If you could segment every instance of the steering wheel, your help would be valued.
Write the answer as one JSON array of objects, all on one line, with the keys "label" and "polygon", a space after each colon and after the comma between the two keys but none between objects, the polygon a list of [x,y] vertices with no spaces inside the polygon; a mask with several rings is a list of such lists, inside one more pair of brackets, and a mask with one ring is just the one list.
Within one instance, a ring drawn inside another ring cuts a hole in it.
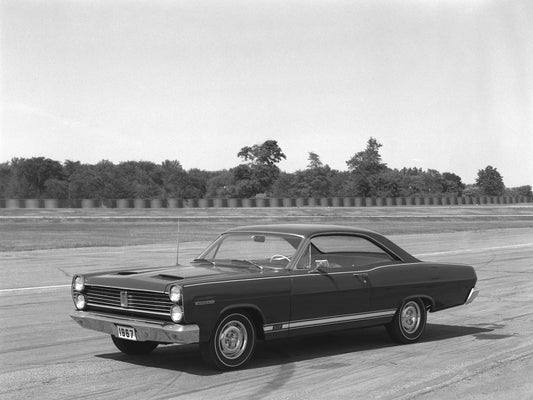
[{"label": "steering wheel", "polygon": [[274,262],[272,261],[277,261],[286,260],[288,262],[292,261],[290,259],[290,258],[284,255],[280,254],[274,254],[270,259],[270,263]]}]

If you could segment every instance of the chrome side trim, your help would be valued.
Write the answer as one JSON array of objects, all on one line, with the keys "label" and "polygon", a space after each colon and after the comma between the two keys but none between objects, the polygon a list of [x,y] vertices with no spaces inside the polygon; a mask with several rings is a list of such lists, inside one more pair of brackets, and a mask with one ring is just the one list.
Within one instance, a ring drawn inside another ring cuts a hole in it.
[{"label": "chrome side trim", "polygon": [[475,299],[479,293],[479,290],[474,287],[474,288],[471,289],[469,294],[464,304],[466,305],[472,303]]},{"label": "chrome side trim", "polygon": [[263,327],[264,332],[267,333],[271,332],[276,331],[276,332],[286,330],[289,328],[289,324],[288,322],[286,323],[279,323],[275,324],[265,325]]},{"label": "chrome side trim", "polygon": [[274,279],[289,278],[292,276],[288,275],[284,275],[286,276],[272,276],[268,277],[248,278],[231,280],[217,281],[211,282],[195,283],[187,284],[183,285],[183,287],[187,287],[200,286],[216,284],[230,283],[234,283],[250,281],[265,280]]},{"label": "chrome side trim", "polygon": [[117,336],[117,325],[121,325],[131,327],[136,330],[136,336],[139,341],[152,341],[162,343],[174,343],[183,344],[198,343],[200,330],[199,325],[183,325],[166,322],[162,322],[149,321],[128,317],[113,315],[104,315],[96,312],[78,311],[74,311],[70,315],[80,326],[112,335]]},{"label": "chrome side trim", "polygon": [[396,309],[392,309],[386,310],[372,312],[360,313],[355,314],[334,316],[326,318],[320,318],[277,323],[264,325],[263,328],[265,333],[274,332],[291,329],[296,329],[312,327],[342,323],[353,322],[364,320],[369,320],[379,318],[392,316],[396,313]]},{"label": "chrome side trim", "polygon": [[344,316],[340,316],[327,318],[323,319],[304,321],[295,321],[289,323],[289,329],[298,328],[302,328],[312,326],[316,326],[333,324],[347,322],[352,322],[362,320],[373,319],[382,317],[393,316],[397,310],[387,310],[385,311],[364,313]]},{"label": "chrome side trim", "polygon": [[[371,272],[379,269],[393,267],[399,267],[403,266],[416,265],[422,263],[420,262],[406,263],[401,262],[394,264],[388,264],[380,266],[365,270],[358,270],[354,269],[349,271],[333,272],[325,274],[313,273],[304,273],[296,275],[272,276],[265,277],[249,278],[230,280],[186,284],[182,287],[188,287],[208,285],[214,284],[233,283],[251,281],[261,280],[276,279],[299,278],[326,275],[339,275],[343,274],[366,273]],[[307,271],[302,269],[297,271]]]}]

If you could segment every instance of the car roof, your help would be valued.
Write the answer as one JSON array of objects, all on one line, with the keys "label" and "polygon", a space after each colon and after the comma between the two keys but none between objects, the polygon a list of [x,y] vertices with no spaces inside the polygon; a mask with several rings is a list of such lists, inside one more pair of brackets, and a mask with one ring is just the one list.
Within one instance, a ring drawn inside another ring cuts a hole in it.
[{"label": "car roof", "polygon": [[384,236],[374,231],[365,229],[347,226],[337,225],[307,224],[268,224],[266,225],[254,225],[238,227],[227,230],[225,233],[237,232],[258,233],[277,233],[298,235],[307,238],[322,234],[358,234],[369,237],[375,241],[379,242],[383,246],[392,252],[404,262],[418,262],[418,259],[401,248]]},{"label": "car roof", "polygon": [[379,235],[379,234],[370,230],[346,226],[336,225],[308,224],[267,224],[265,225],[256,225],[244,226],[230,229],[225,232],[254,232],[277,233],[294,234],[306,237],[313,236],[317,234],[330,233],[357,233]]}]

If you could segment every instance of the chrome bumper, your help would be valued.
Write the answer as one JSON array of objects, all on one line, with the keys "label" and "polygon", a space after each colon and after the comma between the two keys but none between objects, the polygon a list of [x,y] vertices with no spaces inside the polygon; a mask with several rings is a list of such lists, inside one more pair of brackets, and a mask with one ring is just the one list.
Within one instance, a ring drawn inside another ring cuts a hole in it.
[{"label": "chrome bumper", "polygon": [[187,344],[199,342],[199,329],[198,325],[182,325],[164,322],[155,321],[139,320],[133,318],[114,315],[110,315],[84,311],[73,311],[70,315],[78,324],[85,328],[103,332],[111,335],[118,336],[117,325],[135,328],[137,340],[142,341],[153,341],[163,343],[170,343]]},{"label": "chrome bumper", "polygon": [[465,306],[467,304],[469,304],[474,301],[474,300],[477,296],[479,292],[479,290],[474,287],[475,288],[472,288],[468,296],[468,297],[465,302]]}]

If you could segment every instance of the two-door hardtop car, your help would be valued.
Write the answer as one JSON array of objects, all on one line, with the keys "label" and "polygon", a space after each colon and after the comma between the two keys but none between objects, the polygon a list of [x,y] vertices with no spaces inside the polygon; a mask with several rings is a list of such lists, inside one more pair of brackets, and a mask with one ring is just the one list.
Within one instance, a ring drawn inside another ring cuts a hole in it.
[{"label": "two-door hardtop car", "polygon": [[142,354],[150,352],[160,344],[178,344],[199,343],[203,358],[216,369],[231,369],[243,366],[251,358],[257,341],[357,327],[384,325],[392,338],[399,343],[411,343],[419,339],[424,330],[428,311],[433,312],[471,302],[477,295],[475,270],[471,266],[420,261],[377,232],[343,226],[290,224],[239,227],[223,233],[201,254],[189,264],[154,269],[114,271],[96,274],[74,275],[72,283],[72,295],[76,309],[70,316],[82,326],[109,334],[117,348],[126,354]]}]

